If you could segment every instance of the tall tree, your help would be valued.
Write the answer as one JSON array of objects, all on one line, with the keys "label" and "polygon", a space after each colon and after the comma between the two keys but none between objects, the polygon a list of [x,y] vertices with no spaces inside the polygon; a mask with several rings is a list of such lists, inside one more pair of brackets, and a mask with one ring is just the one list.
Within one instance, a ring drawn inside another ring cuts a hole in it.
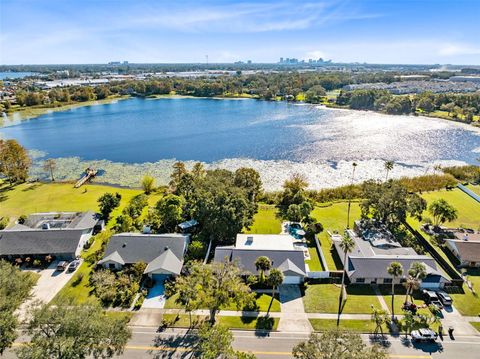
[{"label": "tall tree", "polygon": [[371,346],[367,346],[359,334],[337,330],[326,330],[321,336],[317,334],[313,333],[308,340],[297,345],[293,349],[292,353],[294,358],[299,359],[387,359],[387,352],[383,349],[376,345]]},{"label": "tall tree", "polygon": [[233,335],[229,330],[229,329],[221,325],[212,325],[205,323],[200,326],[198,333],[198,343],[195,349],[196,349],[195,357],[205,359],[253,359],[257,358],[253,354],[238,352],[232,348],[233,339]]},{"label": "tall tree", "polygon": [[141,185],[144,192],[144,193],[148,195],[153,192],[153,191],[155,187],[155,180],[152,176],[148,175],[145,175],[142,179],[141,181]]},{"label": "tall tree", "polygon": [[168,194],[159,200],[156,205],[156,209],[158,213],[161,223],[161,228],[166,232],[174,232],[176,227],[182,219],[183,208],[185,201],[183,197],[172,194]]},{"label": "tall tree", "polygon": [[266,277],[265,273],[269,271],[272,267],[272,263],[270,259],[268,257],[264,256],[260,256],[255,260],[255,264],[256,270],[260,272],[259,277],[259,279],[260,283],[264,283]]},{"label": "tall tree", "polygon": [[273,302],[275,298],[276,290],[279,286],[283,284],[284,279],[284,275],[283,274],[279,269],[275,268],[273,268],[272,270],[271,268],[269,275],[267,279],[268,284],[272,287],[272,298],[267,311],[267,315],[268,317]]},{"label": "tall tree", "polygon": [[386,174],[385,181],[388,181],[388,176],[391,170],[393,170],[394,164],[394,162],[392,161],[387,161],[384,163],[385,171],[386,169]]},{"label": "tall tree", "polygon": [[120,205],[121,197],[121,196],[118,192],[114,194],[110,193],[106,193],[99,197],[97,201],[99,204],[100,213],[101,213],[104,220],[108,221],[109,218],[111,213],[114,209]]},{"label": "tall tree", "polygon": [[30,342],[16,350],[17,356],[21,359],[51,358],[76,359],[91,356],[95,358],[111,358],[123,353],[124,348],[131,336],[131,332],[127,325],[128,319],[108,316],[98,304],[92,303],[76,305],[71,301],[59,301],[55,306],[43,305],[32,310],[31,317],[27,325],[26,333],[31,337]]},{"label": "tall tree", "polygon": [[25,148],[20,145],[16,140],[11,139],[9,140],[0,140],[0,174],[6,177],[8,181],[12,184],[19,182],[25,182],[28,177],[28,172],[31,165],[31,160]]},{"label": "tall tree", "polygon": [[444,223],[453,221],[458,218],[458,213],[457,209],[450,204],[444,199],[440,199],[433,201],[430,205],[428,209],[429,213],[433,216],[433,222],[436,227]]},{"label": "tall tree", "polygon": [[177,277],[174,288],[175,292],[185,286],[191,287],[197,289],[197,295],[196,300],[199,307],[208,309],[210,313],[210,322],[215,324],[216,315],[221,308],[234,304],[239,310],[243,305],[251,303],[253,299],[250,289],[241,278],[241,274],[240,270],[235,263],[226,261],[224,262],[216,262],[205,265],[199,262],[193,262],[187,267],[186,272],[190,274]]},{"label": "tall tree", "polygon": [[387,270],[388,274],[392,276],[392,284],[391,288],[392,298],[391,309],[392,307],[392,321],[394,317],[394,307],[395,309],[394,303],[395,289],[395,285],[394,283],[396,278],[398,278],[402,276],[404,271],[402,266],[401,263],[397,262],[392,262],[387,268]]},{"label": "tall tree", "polygon": [[347,259],[348,255],[355,247],[355,242],[349,235],[344,235],[340,244],[341,249],[344,253],[343,270],[342,275],[341,290],[339,296],[339,301],[337,321],[337,328],[339,325],[340,319],[340,315],[342,303],[347,298],[345,287],[345,280],[347,264]]},{"label": "tall tree", "polygon": [[350,215],[351,207],[352,193],[352,189],[354,182],[355,175],[355,171],[357,166],[357,163],[355,162],[352,163],[352,169],[351,184],[350,188],[351,187],[348,195],[348,199],[347,218],[347,224],[346,228],[349,229],[350,227]]},{"label": "tall tree", "polygon": [[283,192],[281,198],[281,205],[288,206],[292,204],[299,204],[303,203],[306,199],[305,191],[308,186],[308,183],[306,179],[302,174],[295,174],[283,184]]},{"label": "tall tree", "polygon": [[170,176],[170,181],[169,185],[172,190],[172,191],[176,191],[176,189],[181,180],[182,176],[188,173],[184,163],[182,162],[177,162],[175,163],[174,163],[172,172]]},{"label": "tall tree", "polygon": [[413,262],[410,267],[408,271],[408,276],[406,281],[404,284],[406,288],[406,293],[405,302],[409,301],[408,300],[408,295],[413,296],[413,291],[419,288],[421,283],[421,280],[425,278],[427,274],[425,264],[418,262]]},{"label": "tall tree", "polygon": [[255,202],[257,201],[259,196],[262,192],[262,182],[259,173],[255,170],[251,168],[240,168],[235,171],[234,178],[234,183],[237,187],[244,188],[250,201]]},{"label": "tall tree", "polygon": [[30,273],[21,271],[16,267],[5,261],[0,260],[0,348],[0,356],[5,350],[11,346],[18,335],[18,319],[15,312],[22,303],[30,297],[31,290],[35,283],[35,279]]},{"label": "tall tree", "polygon": [[192,174],[196,180],[204,178],[204,177],[206,174],[205,168],[202,162],[197,162],[193,165],[192,170]]},{"label": "tall tree", "polygon": [[56,168],[56,161],[53,159],[48,159],[44,161],[43,167],[44,171],[48,172],[50,175],[52,183],[53,182],[55,181],[54,174],[54,172]]}]

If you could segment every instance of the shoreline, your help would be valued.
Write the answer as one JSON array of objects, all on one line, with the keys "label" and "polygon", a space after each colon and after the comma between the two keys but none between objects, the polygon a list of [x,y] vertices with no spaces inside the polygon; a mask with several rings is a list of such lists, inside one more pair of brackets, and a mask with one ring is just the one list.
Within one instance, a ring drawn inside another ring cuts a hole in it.
[{"label": "shoreline", "polygon": [[[28,120],[36,118],[49,113],[67,111],[71,109],[82,107],[101,105],[112,103],[117,101],[138,98],[148,100],[171,99],[204,99],[227,100],[253,100],[279,102],[279,100],[273,99],[271,100],[264,100],[250,95],[224,96],[215,96],[211,97],[173,94],[165,94],[163,95],[153,95],[142,97],[138,96],[124,95],[115,96],[100,100],[96,100],[67,104],[56,107],[28,107],[16,108],[11,111],[7,111],[7,119],[0,118],[0,128],[9,126],[20,122],[24,120]],[[321,103],[315,104],[302,101],[294,101],[280,100],[282,102],[304,105],[314,106],[330,110],[345,110],[357,112],[362,112],[380,114],[393,117],[402,116],[423,117],[429,119],[437,119],[452,122],[476,129],[480,129],[480,121],[475,121],[471,123],[466,123],[459,119],[449,118],[442,116],[437,116],[430,113],[422,113],[395,115],[373,110],[363,110],[353,109],[328,103]],[[5,124],[4,121],[9,121],[13,124]]]}]

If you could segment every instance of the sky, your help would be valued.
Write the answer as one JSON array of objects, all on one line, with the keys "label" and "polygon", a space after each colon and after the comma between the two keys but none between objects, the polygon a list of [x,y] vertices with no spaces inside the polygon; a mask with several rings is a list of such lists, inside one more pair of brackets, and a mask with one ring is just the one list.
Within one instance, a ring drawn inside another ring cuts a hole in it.
[{"label": "sky", "polygon": [[398,63],[411,64],[467,64],[480,65],[480,0],[332,0],[302,1],[262,0],[238,1],[91,0],[0,0],[0,64],[37,64],[104,63],[111,61],[127,61],[137,63],[205,62],[207,54],[210,63],[239,61],[276,62],[282,57],[304,59],[320,57],[338,62]]}]

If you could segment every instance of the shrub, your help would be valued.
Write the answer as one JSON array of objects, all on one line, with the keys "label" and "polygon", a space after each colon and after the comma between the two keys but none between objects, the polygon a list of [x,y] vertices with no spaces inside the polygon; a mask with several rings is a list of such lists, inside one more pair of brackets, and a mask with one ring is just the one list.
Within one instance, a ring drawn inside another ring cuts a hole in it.
[{"label": "shrub", "polygon": [[454,166],[442,168],[443,172],[451,175],[460,181],[475,182],[480,181],[480,167],[473,165],[468,165],[464,166]]},{"label": "shrub", "polygon": [[7,217],[2,217],[0,220],[0,230],[2,230],[6,228],[8,226],[9,222],[9,218]]},{"label": "shrub", "polygon": [[20,224],[24,224],[26,222],[27,218],[27,216],[25,215],[21,215],[18,219],[18,223]]},{"label": "shrub", "polygon": [[81,272],[77,274],[74,281],[73,280],[72,286],[74,287],[80,284],[84,277],[84,273]]},{"label": "shrub", "polygon": [[32,264],[34,268],[35,267],[41,267],[42,263],[41,260],[38,259],[34,259]]}]

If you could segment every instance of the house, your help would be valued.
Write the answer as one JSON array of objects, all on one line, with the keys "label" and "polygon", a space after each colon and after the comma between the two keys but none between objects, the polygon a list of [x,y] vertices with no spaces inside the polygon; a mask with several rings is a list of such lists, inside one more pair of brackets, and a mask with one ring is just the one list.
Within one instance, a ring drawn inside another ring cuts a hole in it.
[{"label": "house", "polygon": [[255,262],[258,257],[265,256],[269,258],[272,262],[272,267],[278,269],[284,273],[284,284],[299,284],[303,282],[306,276],[307,268],[306,270],[304,247],[298,244],[296,239],[290,235],[284,234],[277,235],[255,234],[237,234],[236,242],[234,246],[228,246],[216,247],[215,252],[214,261],[220,262],[226,259],[230,261],[235,261],[243,271],[245,275],[257,273]]},{"label": "house", "polygon": [[125,266],[139,262],[143,262],[147,264],[144,274],[154,279],[163,280],[167,277],[179,275],[183,266],[184,256],[186,252],[189,241],[189,236],[180,234],[153,234],[131,233],[123,233],[112,236],[107,246],[104,257],[97,263],[105,268],[115,270],[120,270]]},{"label": "house", "polygon": [[[347,254],[346,273],[349,279],[352,284],[390,284],[393,282],[396,284],[403,282],[412,263],[416,262],[420,262],[425,265],[427,272],[427,276],[422,281],[422,288],[441,288],[450,280],[438,269],[434,259],[426,255],[419,255],[412,247],[403,247],[397,242],[392,234],[384,226],[367,226],[368,221],[357,221],[355,224],[355,230],[346,230],[346,235],[353,239],[355,243],[353,250]],[[398,262],[404,267],[404,276],[401,278],[394,278],[388,274],[387,269],[392,262]],[[344,253],[340,245],[343,237],[339,235],[332,235],[333,244],[343,264],[344,264]]]},{"label": "house", "polygon": [[62,212],[36,213],[28,216],[23,224],[17,224],[7,229],[0,231],[0,258],[10,259],[23,258],[37,258],[42,259],[47,256],[51,256],[56,259],[69,260],[76,258],[92,235],[93,231],[99,220],[97,214],[91,211],[86,212]]},{"label": "house", "polygon": [[480,267],[480,232],[474,233],[476,232],[470,233],[467,231],[462,230],[453,232],[454,238],[445,240],[446,245],[457,259],[460,261],[460,265],[464,267]]}]

